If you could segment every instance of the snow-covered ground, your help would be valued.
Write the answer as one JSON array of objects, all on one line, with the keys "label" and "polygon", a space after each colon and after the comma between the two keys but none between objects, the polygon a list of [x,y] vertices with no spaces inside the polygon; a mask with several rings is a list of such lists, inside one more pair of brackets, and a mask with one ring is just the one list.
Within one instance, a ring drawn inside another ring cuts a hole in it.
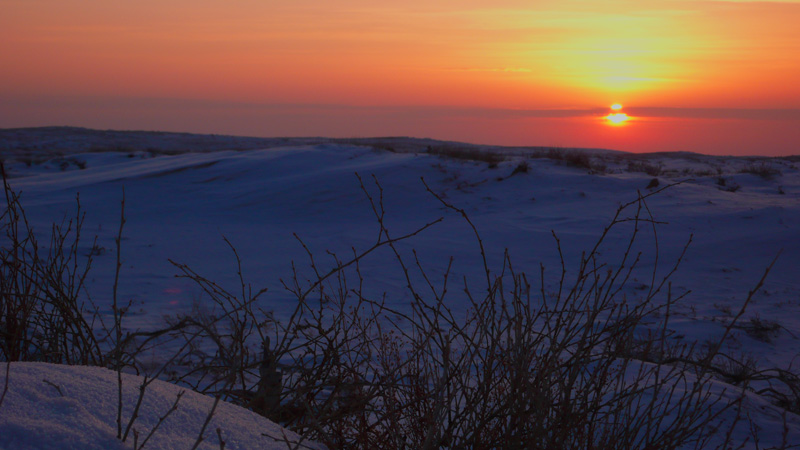
[{"label": "snow-covered ground", "polygon": [[[190,265],[196,271],[232,288],[237,284],[235,260],[223,237],[228,238],[242,257],[244,276],[256,288],[269,288],[260,306],[280,317],[293,307],[292,299],[279,282],[291,277],[291,261],[308,274],[307,259],[293,232],[318,256],[317,265],[334,264],[325,251],[346,255],[372,245],[379,235],[376,221],[356,174],[360,174],[372,196],[377,193],[372,176],[383,187],[386,225],[397,236],[444,216],[444,221],[399,246],[403,252],[415,248],[430,276],[440,276],[454,256],[453,279],[481,280],[479,247],[468,224],[429,194],[420,178],[447,201],[465,210],[481,234],[490,266],[499,270],[505,248],[509,250],[516,272],[525,271],[537,286],[540,263],[546,267],[544,285],[553,287],[561,264],[551,230],[561,239],[568,271],[577,265],[581,252],[594,244],[620,204],[674,182],[683,182],[647,199],[658,226],[657,247],[651,233],[642,240],[643,262],[624,294],[636,299],[649,281],[653,268],[665,275],[692,235],[692,243],[672,283],[673,293],[691,292],[678,307],[670,324],[677,339],[702,342],[720,335],[776,254],[781,256],[741,323],[767,325],[763,334],[746,327],[735,329],[729,352],[752,356],[761,367],[797,368],[800,351],[800,172],[797,158],[770,159],[715,157],[693,154],[663,154],[639,156],[607,151],[591,151],[593,170],[543,156],[538,149],[492,149],[508,156],[495,167],[485,162],[450,158],[424,153],[435,141],[407,139],[358,141],[358,145],[322,140],[310,141],[272,140],[259,149],[243,145],[237,150],[219,150],[216,143],[200,152],[157,151],[160,142],[144,140],[121,148],[93,143],[92,153],[83,140],[49,160],[47,143],[38,146],[34,160],[7,138],[1,149],[12,188],[22,193],[22,203],[35,229],[48,232],[49,224],[73,213],[77,193],[86,216],[85,233],[99,236],[89,290],[101,311],[109,311],[115,259],[114,237],[119,226],[120,202],[124,189],[126,222],[122,250],[121,299],[135,302],[126,323],[131,329],[159,326],[164,315],[185,311],[202,298],[199,289],[187,280],[173,277],[178,272],[167,258]],[[404,277],[390,251],[374,253],[361,264],[370,293],[387,293],[388,304],[401,309],[408,303]],[[52,387],[40,386],[40,397],[66,412],[74,400],[55,398]],[[448,297],[453,311],[466,310],[467,302],[458,291]],[[66,367],[45,376],[64,374],[64,386],[78,381]],[[790,415],[791,436],[800,441],[800,420]],[[611,234],[609,243],[625,243],[626,234]],[[9,405],[0,406],[0,424],[7,418]],[[35,366],[25,365],[11,372],[27,373]],[[525,161],[530,170],[511,175]],[[617,255],[611,250],[603,256],[613,263]],[[221,137],[193,137],[200,143]],[[173,388],[163,387],[166,397],[174,396]],[[103,377],[99,369],[86,369],[94,376]]]},{"label": "snow-covered ground", "polygon": [[[317,448],[254,412],[220,401],[214,409],[214,399],[157,379],[147,386],[137,419],[133,420],[125,444],[117,438],[118,381],[116,372],[101,367],[69,366],[44,363],[20,362],[11,364],[8,392],[0,408],[0,450],[34,450],[59,449],[102,450],[134,448],[134,433],[138,433],[137,445],[147,449],[191,449],[202,434],[199,449],[220,449],[220,437],[226,449],[287,449],[301,443],[306,448]],[[139,396],[139,388],[144,378],[123,373],[122,433],[126,432]],[[6,376],[6,363],[2,363],[1,390]],[[213,407],[213,413],[209,423],[203,426]],[[169,412],[177,402],[176,410]],[[157,424],[157,429],[148,437]]]}]

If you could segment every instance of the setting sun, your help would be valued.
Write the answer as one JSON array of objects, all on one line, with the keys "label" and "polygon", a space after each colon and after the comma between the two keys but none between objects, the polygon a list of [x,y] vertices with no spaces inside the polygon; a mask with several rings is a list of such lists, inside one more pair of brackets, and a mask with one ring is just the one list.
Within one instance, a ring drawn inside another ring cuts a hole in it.
[{"label": "setting sun", "polygon": [[611,113],[604,117],[610,125],[621,125],[628,121],[631,118],[625,113],[621,112],[623,106],[619,103],[615,103],[610,106],[610,108],[612,111]]},{"label": "setting sun", "polygon": [[624,113],[612,113],[605,117],[611,125],[622,125],[630,119],[628,115]]}]

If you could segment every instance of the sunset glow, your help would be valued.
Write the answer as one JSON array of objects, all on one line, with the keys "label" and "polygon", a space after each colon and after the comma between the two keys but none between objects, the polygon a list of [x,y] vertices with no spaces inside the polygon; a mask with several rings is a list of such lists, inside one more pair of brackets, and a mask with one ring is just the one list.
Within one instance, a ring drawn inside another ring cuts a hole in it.
[{"label": "sunset glow", "polygon": [[[657,0],[649,3],[630,0],[542,2],[468,0],[464,2],[379,2],[362,0],[285,2],[188,0],[123,2],[92,0],[7,0],[0,16],[0,127],[64,125],[125,129],[147,129],[269,136],[359,136],[404,135],[496,144],[606,147],[632,151],[680,150],[740,153],[799,153],[800,130],[800,39],[800,2]],[[609,101],[623,99],[636,122],[612,135],[602,133],[596,120]],[[674,128],[678,121],[696,120],[700,110],[710,125],[687,134],[689,127]],[[753,111],[765,119],[729,119],[730,111]],[[713,145],[699,148],[694,143],[705,140],[704,132],[714,136]],[[731,138],[748,130],[749,139]]]},{"label": "sunset glow", "polygon": [[629,120],[629,116],[624,113],[613,113],[606,116],[606,118],[610,124],[615,125],[621,125],[625,123]]}]

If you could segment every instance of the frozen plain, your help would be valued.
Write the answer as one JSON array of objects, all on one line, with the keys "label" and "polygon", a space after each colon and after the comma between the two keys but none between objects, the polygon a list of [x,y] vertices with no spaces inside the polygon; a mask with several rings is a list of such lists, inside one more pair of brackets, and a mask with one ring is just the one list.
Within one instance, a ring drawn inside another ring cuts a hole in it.
[{"label": "frozen plain", "polygon": [[[552,231],[560,238],[569,274],[583,250],[590,249],[620,204],[636,199],[656,177],[659,187],[679,183],[646,200],[657,221],[657,242],[645,232],[639,246],[644,261],[624,294],[635,299],[650,280],[658,253],[657,273],[666,274],[692,235],[692,241],[672,283],[675,294],[692,291],[676,310],[671,325],[674,338],[701,342],[719,335],[773,259],[781,253],[765,284],[742,320],[770,325],[766,335],[735,329],[730,351],[753,356],[761,367],[797,368],[800,343],[800,178],[797,159],[728,158],[689,154],[630,155],[605,151],[590,152],[596,168],[575,167],[525,149],[477,148],[506,154],[506,160],[492,167],[486,162],[448,158],[426,153],[427,146],[456,145],[409,139],[386,141],[281,140],[232,142],[219,137],[195,137],[198,146],[159,152],[159,135],[151,136],[103,149],[83,138],[61,148],[45,145],[28,154],[3,150],[10,186],[22,194],[22,203],[37,230],[49,231],[49,224],[73,213],[77,193],[87,218],[84,233],[99,236],[89,292],[101,311],[108,311],[115,258],[114,245],[124,187],[126,220],[122,250],[121,299],[134,302],[126,326],[144,329],[159,325],[163,315],[185,311],[204,299],[193,283],[174,277],[177,271],[166,258],[187,264],[198,272],[233,288],[237,284],[235,260],[223,237],[229,239],[242,257],[244,276],[256,288],[269,288],[261,306],[280,317],[293,307],[280,282],[292,277],[291,262],[308,274],[307,258],[294,233],[317,255],[319,266],[334,265],[326,251],[345,256],[374,244],[379,228],[356,173],[360,175],[369,194],[377,195],[376,179],[383,190],[387,227],[398,236],[441,217],[445,220],[402,245],[404,252],[415,248],[429,275],[440,278],[452,256],[454,279],[481,279],[478,243],[466,223],[427,192],[421,180],[447,201],[465,210],[482,236],[490,266],[499,271],[506,248],[517,271],[526,271],[535,285],[539,283],[540,263],[545,267],[544,285],[552,288],[561,267]],[[390,253],[373,254],[362,265],[369,290],[399,309],[408,302],[405,280]],[[780,430],[777,410],[756,398],[764,427]],[[453,310],[468,307],[456,288],[448,299]],[[800,419],[790,415],[791,436],[800,443]],[[747,172],[749,168],[772,168],[769,177]],[[625,244],[627,234],[610,235],[610,243]],[[528,163],[529,171],[511,175],[523,161]],[[620,256],[611,250],[605,255],[611,263]]]}]

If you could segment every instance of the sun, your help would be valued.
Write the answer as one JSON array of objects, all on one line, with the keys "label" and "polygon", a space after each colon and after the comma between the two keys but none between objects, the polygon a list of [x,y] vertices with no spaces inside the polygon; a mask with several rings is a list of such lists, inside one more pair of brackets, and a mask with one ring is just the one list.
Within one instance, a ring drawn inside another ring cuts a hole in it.
[{"label": "sun", "polygon": [[604,117],[607,121],[608,124],[616,126],[625,124],[630,118],[627,114],[621,111],[623,107],[621,103],[615,103],[610,106],[611,113]]},{"label": "sun", "polygon": [[624,113],[611,113],[604,118],[612,125],[622,125],[631,118],[628,115]]}]

